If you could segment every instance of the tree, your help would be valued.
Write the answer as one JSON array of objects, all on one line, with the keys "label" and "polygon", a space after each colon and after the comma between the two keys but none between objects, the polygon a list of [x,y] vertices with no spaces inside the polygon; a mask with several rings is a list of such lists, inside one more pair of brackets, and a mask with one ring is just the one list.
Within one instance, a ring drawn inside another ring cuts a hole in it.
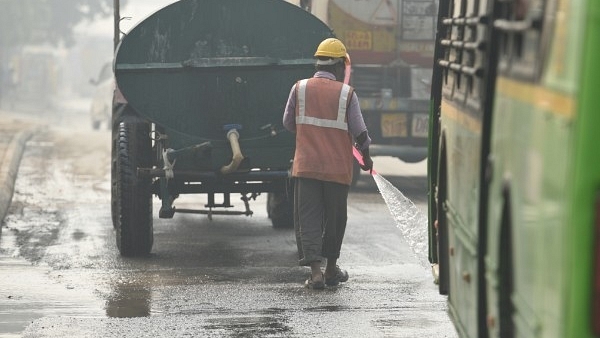
[{"label": "tree", "polygon": [[[14,63],[14,56],[19,54],[21,47],[32,45],[46,45],[69,48],[75,44],[74,27],[84,20],[92,20],[113,15],[113,4],[116,0],[0,0],[0,99],[15,94],[10,89],[15,69],[20,78],[18,63]],[[56,74],[43,78],[49,81],[58,81]],[[31,64],[21,65],[21,70],[30,69]],[[121,6],[125,5],[126,0],[120,0]],[[45,93],[52,93],[48,89]]]},{"label": "tree", "polygon": [[[0,0],[0,50],[27,44],[49,43],[55,45],[62,43],[67,47],[71,46],[74,42],[73,29],[78,23],[85,19],[90,20],[111,15],[113,11],[113,0]],[[122,6],[125,1],[121,0]]]}]

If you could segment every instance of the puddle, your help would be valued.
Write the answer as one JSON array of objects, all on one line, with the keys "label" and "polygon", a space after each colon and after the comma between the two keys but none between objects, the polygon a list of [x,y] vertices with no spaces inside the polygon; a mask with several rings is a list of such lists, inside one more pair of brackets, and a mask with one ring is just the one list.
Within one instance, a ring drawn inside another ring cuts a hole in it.
[{"label": "puddle", "polygon": [[266,316],[250,315],[233,315],[224,317],[212,318],[208,320],[208,324],[203,327],[213,333],[223,334],[223,336],[238,337],[251,337],[284,336],[292,330],[286,323],[279,318]]},{"label": "puddle", "polygon": [[50,268],[40,265],[35,265],[23,259],[19,258],[0,256],[0,284],[2,288],[0,292],[0,337],[19,337],[22,331],[33,321],[42,317],[71,316],[76,317],[80,316],[85,317],[103,314],[97,309],[101,309],[101,302],[89,292],[80,290],[69,284],[59,283],[50,276]]}]

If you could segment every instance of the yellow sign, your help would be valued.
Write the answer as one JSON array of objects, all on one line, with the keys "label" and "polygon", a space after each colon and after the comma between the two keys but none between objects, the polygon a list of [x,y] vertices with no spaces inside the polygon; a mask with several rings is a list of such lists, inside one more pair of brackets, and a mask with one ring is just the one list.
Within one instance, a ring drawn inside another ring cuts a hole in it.
[{"label": "yellow sign", "polygon": [[408,133],[408,128],[407,115],[403,113],[399,113],[395,114],[381,114],[381,129],[382,137],[407,137]]},{"label": "yellow sign", "polygon": [[372,33],[369,31],[364,31],[350,30],[345,32],[345,37],[344,42],[348,50],[371,50],[373,43]]}]

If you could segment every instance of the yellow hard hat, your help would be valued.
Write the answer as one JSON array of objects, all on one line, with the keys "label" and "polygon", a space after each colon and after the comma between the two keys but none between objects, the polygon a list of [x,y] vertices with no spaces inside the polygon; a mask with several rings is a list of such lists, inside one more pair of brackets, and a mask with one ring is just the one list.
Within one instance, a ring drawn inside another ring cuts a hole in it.
[{"label": "yellow hard hat", "polygon": [[327,38],[320,43],[314,55],[316,57],[344,58],[346,57],[346,48],[343,43],[339,40],[335,38]]}]

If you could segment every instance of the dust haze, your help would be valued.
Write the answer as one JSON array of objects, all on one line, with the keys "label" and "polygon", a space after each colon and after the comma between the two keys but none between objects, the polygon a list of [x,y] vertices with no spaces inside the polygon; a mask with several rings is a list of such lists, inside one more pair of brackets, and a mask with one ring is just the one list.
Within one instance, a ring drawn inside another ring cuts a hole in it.
[{"label": "dust haze", "polygon": [[[14,6],[13,13],[8,13],[10,9],[2,15],[0,27],[5,33],[0,35],[0,111],[25,118],[38,118],[52,126],[75,128],[84,133],[101,127],[94,124],[92,113],[94,104],[110,106],[112,99],[111,81],[112,77],[112,64],[114,41],[113,7],[105,16],[96,15],[94,19],[76,19],[68,17],[70,10],[64,10],[65,21],[77,23],[70,27],[65,23],[67,38],[47,39],[43,32],[44,24],[39,23],[49,16],[36,2],[28,5],[24,1],[20,7]],[[176,1],[172,0],[121,0],[121,31],[126,32],[152,13]],[[56,1],[47,6],[63,6],[77,1]],[[26,18],[31,21],[23,20],[23,11],[28,8],[32,9]],[[82,121],[81,125],[72,122],[74,120]],[[24,41],[43,41],[34,43]],[[26,25],[35,26],[34,30]],[[105,1],[112,4],[112,0]]]}]

